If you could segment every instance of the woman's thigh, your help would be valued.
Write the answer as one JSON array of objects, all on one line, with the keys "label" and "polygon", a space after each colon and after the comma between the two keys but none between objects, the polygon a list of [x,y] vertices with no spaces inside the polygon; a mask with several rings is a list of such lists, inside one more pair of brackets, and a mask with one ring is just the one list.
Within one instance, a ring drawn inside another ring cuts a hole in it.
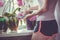
[{"label": "woman's thigh", "polygon": [[[35,28],[34,28],[34,32],[32,36],[32,40],[48,40],[48,39],[53,39],[53,37],[52,36],[54,36],[55,37],[55,35],[53,35],[57,33],[57,29],[58,28],[56,22],[52,21],[52,23],[54,23],[54,25],[52,27],[56,24],[56,26],[55,26],[56,28],[52,28],[52,30],[49,28],[50,26],[48,25],[48,22],[43,22],[43,24],[41,22],[38,21]],[[47,29],[47,32],[46,32],[46,30],[44,30],[44,28]],[[47,28],[46,28],[46,25],[47,25]],[[56,29],[56,32],[55,32],[55,29]],[[45,32],[42,32],[42,31],[45,31]],[[49,24],[51,24],[51,22]],[[48,27],[49,29],[47,29]],[[45,33],[47,33],[46,35]],[[47,23],[47,24],[44,23]],[[53,31],[53,34],[52,31]],[[42,26],[44,26],[42,27]],[[39,29],[41,29],[39,30]],[[51,31],[49,32],[49,31]],[[50,29],[50,30],[49,29]],[[48,33],[47,33],[48,32]],[[51,33],[50,32],[51,32]]]}]

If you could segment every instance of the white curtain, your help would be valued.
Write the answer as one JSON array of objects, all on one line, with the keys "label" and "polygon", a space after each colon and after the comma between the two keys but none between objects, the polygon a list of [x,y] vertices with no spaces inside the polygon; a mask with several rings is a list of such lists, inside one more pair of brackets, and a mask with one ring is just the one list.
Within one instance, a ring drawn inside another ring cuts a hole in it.
[{"label": "white curtain", "polygon": [[[4,8],[4,4],[3,5],[3,6],[0,6],[0,15],[1,17],[3,9]],[[5,2],[4,0],[0,0],[0,5],[1,5],[1,2],[4,3],[6,3]]]}]

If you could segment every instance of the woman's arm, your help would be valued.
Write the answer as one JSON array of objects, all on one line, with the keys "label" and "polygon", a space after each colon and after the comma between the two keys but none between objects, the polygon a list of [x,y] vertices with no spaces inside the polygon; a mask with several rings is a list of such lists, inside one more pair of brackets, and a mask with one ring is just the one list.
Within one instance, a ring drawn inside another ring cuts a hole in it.
[{"label": "woman's arm", "polygon": [[31,7],[27,10],[26,9],[25,14],[30,14],[30,11],[34,10],[38,10],[39,6],[40,5],[35,5],[37,6]]},{"label": "woman's arm", "polygon": [[[43,4],[43,6],[40,10],[39,8],[39,12],[38,10],[37,12],[32,14],[28,14],[25,18],[29,18],[36,15],[41,15],[47,11],[49,10],[48,0],[42,0]],[[41,7],[41,6],[40,5],[40,7]]]},{"label": "woman's arm", "polygon": [[29,10],[38,10],[39,6],[37,5],[35,6],[30,8]]}]

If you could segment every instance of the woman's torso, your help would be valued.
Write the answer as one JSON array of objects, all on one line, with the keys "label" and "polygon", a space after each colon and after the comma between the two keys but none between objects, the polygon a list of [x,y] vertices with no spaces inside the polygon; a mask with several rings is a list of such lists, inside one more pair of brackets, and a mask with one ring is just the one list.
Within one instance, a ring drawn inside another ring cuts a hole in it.
[{"label": "woman's torso", "polygon": [[43,21],[54,20],[55,20],[55,18],[54,14],[55,8],[57,1],[58,0],[49,0],[48,3],[49,10],[41,15],[37,18],[37,21],[41,21],[39,20]]}]

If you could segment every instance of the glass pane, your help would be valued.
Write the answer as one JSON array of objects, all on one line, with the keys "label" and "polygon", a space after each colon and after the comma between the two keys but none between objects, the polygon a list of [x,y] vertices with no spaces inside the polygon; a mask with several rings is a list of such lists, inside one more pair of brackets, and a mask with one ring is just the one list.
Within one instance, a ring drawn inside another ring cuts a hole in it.
[{"label": "glass pane", "polygon": [[[35,22],[27,20],[21,19],[20,20],[21,16],[20,14],[23,14],[25,10],[29,9],[30,7],[34,5],[35,7],[35,2],[33,5],[33,1],[28,0],[30,1],[27,0],[23,0],[23,5],[21,6],[22,5],[19,6],[17,2],[17,0],[5,0],[4,3],[4,7],[3,5],[1,14],[2,16],[0,18],[1,22],[0,20],[1,29],[0,33],[3,32],[9,33],[12,32],[21,32],[25,30],[27,30],[27,26],[29,26],[28,24],[30,24],[30,26],[32,25],[30,23],[34,23],[32,24],[33,27]],[[38,4],[37,2],[36,6]],[[34,27],[33,28],[31,27],[32,28],[31,31]],[[36,12],[35,10],[34,12]],[[18,18],[17,19],[17,17],[18,17]],[[28,27],[28,28],[29,28],[30,27]]]}]

